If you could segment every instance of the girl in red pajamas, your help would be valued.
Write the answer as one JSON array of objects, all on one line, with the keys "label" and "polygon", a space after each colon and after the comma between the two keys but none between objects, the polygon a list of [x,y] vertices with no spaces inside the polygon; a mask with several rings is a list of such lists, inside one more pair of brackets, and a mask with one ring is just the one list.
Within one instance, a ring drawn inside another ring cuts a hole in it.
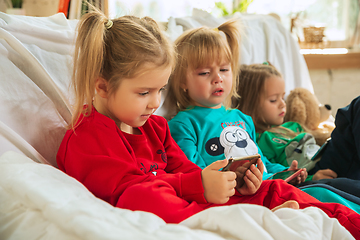
[{"label": "girl in red pajamas", "polygon": [[131,16],[126,16],[111,20],[107,18],[100,12],[96,10],[85,15],[79,22],[78,33],[75,49],[73,83],[75,98],[73,119],[58,151],[57,160],[59,168],[82,183],[96,196],[108,202],[114,206],[134,210],[140,210],[154,213],[169,223],[177,223],[209,207],[239,203],[251,203],[265,206],[271,209],[278,207],[298,207],[296,200],[302,209],[309,206],[317,206],[323,210],[331,217],[335,217],[355,236],[359,237],[360,216],[342,205],[322,203],[303,192],[282,181],[266,181],[262,183],[263,165],[260,160],[247,171],[244,187],[236,188],[236,174],[232,172],[224,172],[218,171],[227,164],[227,160],[217,161],[202,170],[196,165],[189,161],[171,137],[166,120],[161,117],[152,115],[159,105],[161,98],[161,93],[166,86],[175,62],[174,48],[163,35],[157,24],[151,19],[146,17],[141,19]]}]

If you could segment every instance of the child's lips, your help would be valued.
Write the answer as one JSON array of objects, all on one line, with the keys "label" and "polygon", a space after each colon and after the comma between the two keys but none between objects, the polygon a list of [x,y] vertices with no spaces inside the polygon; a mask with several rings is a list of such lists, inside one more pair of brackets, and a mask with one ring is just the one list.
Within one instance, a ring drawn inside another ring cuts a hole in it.
[{"label": "child's lips", "polygon": [[222,95],[224,92],[223,88],[219,88],[215,90],[212,94],[218,96]]},{"label": "child's lips", "polygon": [[282,112],[278,115],[282,117],[285,115],[285,112]]},{"label": "child's lips", "polygon": [[144,119],[148,119],[155,111],[157,109],[153,109],[151,112],[147,113],[141,115],[140,117]]},{"label": "child's lips", "polygon": [[140,116],[142,117],[140,118],[145,118],[145,119],[149,118],[152,114],[144,114]]}]

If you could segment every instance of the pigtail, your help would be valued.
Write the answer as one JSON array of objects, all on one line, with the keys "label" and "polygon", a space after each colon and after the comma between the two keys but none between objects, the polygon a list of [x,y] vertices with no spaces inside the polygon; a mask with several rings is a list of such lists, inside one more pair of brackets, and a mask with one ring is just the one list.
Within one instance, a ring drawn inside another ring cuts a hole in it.
[{"label": "pigtail", "polygon": [[240,66],[241,47],[242,31],[243,28],[240,19],[233,19],[224,23],[218,27],[218,30],[223,32],[225,35],[232,55],[231,60],[231,66],[233,74],[233,85],[232,90],[228,97],[225,101],[224,105],[228,107],[232,105],[231,104],[232,98],[239,98],[236,88],[238,81]]},{"label": "pigtail", "polygon": [[77,40],[75,45],[74,60],[74,67],[72,79],[72,85],[74,92],[76,101],[75,102],[71,128],[74,127],[82,112],[87,117],[91,112],[93,99],[95,95],[95,82],[97,78],[101,76],[100,72],[102,67],[104,51],[104,36],[107,30],[104,24],[108,21],[104,14],[95,9],[93,11],[84,15],[77,28]]},{"label": "pigtail", "polygon": [[238,75],[241,50],[242,29],[242,25],[239,19],[233,19],[224,23],[218,27],[218,30],[223,32],[225,35],[230,48],[232,53],[232,60],[231,65],[232,63],[233,72]]},{"label": "pigtail", "polygon": [[175,63],[175,56],[174,49],[171,43],[162,32],[158,24],[152,19],[148,17],[140,18],[133,16],[124,16],[111,20],[106,17],[101,11],[90,5],[92,11],[84,15],[80,21],[77,28],[78,33],[75,46],[74,59],[74,67],[72,81],[72,85],[74,92],[75,100],[72,123],[69,127],[74,128],[82,114],[86,117],[90,115],[92,108],[92,102],[95,96],[95,85],[98,78],[104,79],[107,83],[107,95],[109,96],[114,93],[122,79],[127,78],[133,78],[146,69],[145,65],[150,63],[155,67],[169,67],[172,69]]}]

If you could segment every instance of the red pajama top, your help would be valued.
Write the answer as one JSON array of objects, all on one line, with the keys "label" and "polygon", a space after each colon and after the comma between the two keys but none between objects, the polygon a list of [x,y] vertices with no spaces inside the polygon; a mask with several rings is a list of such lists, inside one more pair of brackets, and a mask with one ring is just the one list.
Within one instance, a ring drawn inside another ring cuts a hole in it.
[{"label": "red pajama top", "polygon": [[57,154],[57,163],[60,169],[84,184],[94,195],[116,206],[120,197],[127,187],[135,184],[160,180],[165,182],[173,187],[177,196],[189,202],[194,201],[201,203],[206,203],[201,177],[201,169],[190,161],[181,150],[171,136],[166,120],[159,116],[152,115],[143,126],[139,128],[141,135],[134,135],[123,132],[118,128],[113,120],[99,113],[93,108],[89,117],[84,117],[74,131],[71,129],[67,131]]}]

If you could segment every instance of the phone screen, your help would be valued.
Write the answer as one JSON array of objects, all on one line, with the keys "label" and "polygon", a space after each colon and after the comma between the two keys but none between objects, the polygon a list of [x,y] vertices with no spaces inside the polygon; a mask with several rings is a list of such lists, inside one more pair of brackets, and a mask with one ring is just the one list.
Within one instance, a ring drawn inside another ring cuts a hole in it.
[{"label": "phone screen", "polygon": [[286,170],[276,173],[269,178],[267,179],[282,179],[288,182],[295,178],[296,177],[301,173],[302,169],[296,169],[294,170]]},{"label": "phone screen", "polygon": [[313,156],[311,159],[311,160],[315,160],[320,157],[321,157],[325,150],[330,139],[330,138],[326,140],[326,141]]},{"label": "phone screen", "polygon": [[245,164],[246,163],[250,162],[251,163],[247,165],[247,169],[248,168],[252,165],[250,164],[256,164],[258,158],[260,158],[260,155],[258,154],[254,155],[237,158],[231,158],[229,159],[229,163],[221,170],[224,171],[235,171],[239,167]]},{"label": "phone screen", "polygon": [[235,159],[229,159],[229,164],[220,171],[231,171],[236,172],[237,176],[236,180],[237,184],[236,187],[239,188],[243,186],[245,182],[244,179],[245,174],[248,169],[249,169],[251,165],[255,164],[256,166],[257,161],[260,157],[259,153],[256,155],[248,156]]}]

